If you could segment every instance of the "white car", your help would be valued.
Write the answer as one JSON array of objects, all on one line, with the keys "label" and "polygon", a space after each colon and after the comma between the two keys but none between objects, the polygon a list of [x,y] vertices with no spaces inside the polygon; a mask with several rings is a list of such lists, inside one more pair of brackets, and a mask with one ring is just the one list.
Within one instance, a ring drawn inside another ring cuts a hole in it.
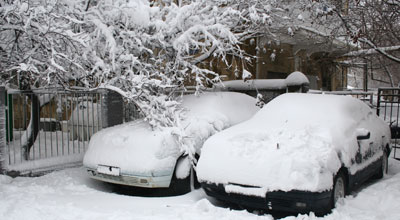
[{"label": "white car", "polygon": [[253,117],[249,120],[220,132],[207,140],[202,149],[201,157],[197,165],[197,177],[207,194],[218,199],[232,202],[246,207],[270,210],[307,213],[311,211],[322,214],[330,211],[339,198],[343,197],[353,189],[371,177],[382,177],[387,171],[388,162],[387,158],[391,150],[390,143],[390,130],[388,125],[381,119],[363,102],[354,98],[345,96],[306,94],[295,94],[291,93],[279,96],[266,105]]},{"label": "white car", "polygon": [[260,109],[256,105],[256,99],[244,94],[232,92],[203,93],[198,97],[194,95],[183,95],[182,107],[186,110],[186,115],[180,126],[184,131],[183,147],[179,145],[174,134],[181,131],[176,128],[167,128],[159,130],[151,128],[148,122],[140,120],[105,129],[95,134],[90,141],[88,149],[84,157],[83,163],[91,178],[111,183],[150,188],[169,188],[180,193],[190,191],[190,180],[191,162],[187,156],[186,151],[198,155],[205,140],[213,134],[238,123],[248,119]]}]

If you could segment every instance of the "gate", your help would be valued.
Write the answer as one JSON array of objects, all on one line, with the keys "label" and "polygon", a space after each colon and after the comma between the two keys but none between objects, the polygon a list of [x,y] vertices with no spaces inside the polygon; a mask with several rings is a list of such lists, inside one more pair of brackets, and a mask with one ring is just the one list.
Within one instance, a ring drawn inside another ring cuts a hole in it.
[{"label": "gate", "polygon": [[393,150],[393,155],[395,159],[400,160],[400,152],[396,152],[400,148],[399,144],[400,132],[399,121],[400,99],[400,88],[378,88],[377,107],[377,114],[390,125],[391,134]]},{"label": "gate", "polygon": [[67,167],[80,165],[92,135],[103,128],[115,125],[139,116],[124,108],[124,101],[120,95],[112,91],[103,89],[92,91],[39,90],[31,91],[9,90],[5,91],[4,87],[0,87],[0,172],[13,176],[20,175],[31,175]]}]

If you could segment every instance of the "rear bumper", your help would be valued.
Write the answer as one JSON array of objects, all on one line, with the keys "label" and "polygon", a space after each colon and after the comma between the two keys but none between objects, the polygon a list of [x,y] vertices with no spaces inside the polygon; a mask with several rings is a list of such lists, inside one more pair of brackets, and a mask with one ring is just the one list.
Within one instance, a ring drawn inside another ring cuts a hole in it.
[{"label": "rear bumper", "polygon": [[307,213],[312,212],[324,214],[330,211],[332,207],[330,206],[331,202],[331,191],[317,192],[296,191],[296,190],[287,192],[279,191],[268,192],[265,197],[250,196],[234,193],[229,193],[225,192],[224,186],[220,184],[214,184],[202,183],[202,186],[208,196],[214,197],[221,200],[241,205],[247,208],[251,208],[275,211],[281,211],[295,213]]},{"label": "rear bumper", "polygon": [[123,185],[148,188],[165,188],[169,187],[171,180],[172,175],[164,176],[142,176],[128,175],[124,175],[122,174],[117,176],[100,173],[95,170],[91,169],[87,169],[89,176],[93,179],[99,180],[105,182],[106,182]]}]

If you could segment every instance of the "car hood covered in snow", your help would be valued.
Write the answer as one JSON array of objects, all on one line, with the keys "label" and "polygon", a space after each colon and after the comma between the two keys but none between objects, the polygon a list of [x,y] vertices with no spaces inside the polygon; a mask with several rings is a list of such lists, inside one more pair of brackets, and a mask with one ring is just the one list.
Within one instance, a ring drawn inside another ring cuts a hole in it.
[{"label": "car hood covered in snow", "polygon": [[[356,138],[359,132],[367,127],[371,133],[370,140],[382,142],[382,136],[390,137],[388,126],[380,119],[376,117],[370,108],[360,101],[350,97],[326,95],[298,94],[284,94],[271,101],[252,118],[245,122],[220,132],[207,140],[202,149],[202,153],[197,168],[197,172],[199,180],[208,182],[224,184],[227,191],[264,195],[266,191],[280,190],[287,191],[293,190],[322,191],[332,188],[332,178],[343,164],[347,167],[354,166],[352,160],[357,152],[358,146]],[[252,192],[253,188],[238,187],[237,184],[260,187],[260,189]],[[354,167],[353,172],[360,168]]]},{"label": "car hood covered in snow", "polygon": [[[137,121],[131,122],[100,131],[93,136],[90,142],[88,150],[85,155],[83,163],[87,167],[96,169],[98,165],[106,165],[121,168],[121,173],[127,174],[144,175],[163,175],[163,173],[169,171],[174,164],[173,162],[179,154],[179,150],[176,146],[176,144],[168,130],[158,130],[152,131],[150,125],[142,119]],[[151,173],[156,171],[159,173]]]},{"label": "car hood covered in snow", "polygon": [[184,128],[185,136],[184,140],[186,147],[191,146],[193,149],[181,149],[172,132],[177,132],[177,128],[152,129],[148,123],[143,120],[140,120],[105,129],[95,134],[90,141],[88,150],[85,155],[83,163],[86,167],[94,169],[99,165],[111,166],[120,168],[122,174],[127,175],[159,176],[171,174],[174,168],[177,158],[184,153],[185,150],[198,151],[207,138],[217,132],[230,126],[248,119],[260,109],[255,106],[256,100],[248,95],[230,92],[219,92],[217,93],[206,93],[199,96],[189,95],[183,96],[182,106],[187,110],[185,118],[181,123],[180,127]]}]

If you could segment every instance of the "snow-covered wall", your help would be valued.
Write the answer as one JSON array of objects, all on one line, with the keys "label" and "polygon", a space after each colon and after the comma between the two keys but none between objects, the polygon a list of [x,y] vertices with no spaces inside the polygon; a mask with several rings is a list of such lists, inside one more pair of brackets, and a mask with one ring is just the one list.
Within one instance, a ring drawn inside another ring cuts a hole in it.
[{"label": "snow-covered wall", "polygon": [[5,126],[6,121],[5,116],[5,87],[0,87],[0,173],[3,173],[4,169],[5,155],[6,139],[5,135],[6,133],[5,128],[6,130],[6,124]]}]

